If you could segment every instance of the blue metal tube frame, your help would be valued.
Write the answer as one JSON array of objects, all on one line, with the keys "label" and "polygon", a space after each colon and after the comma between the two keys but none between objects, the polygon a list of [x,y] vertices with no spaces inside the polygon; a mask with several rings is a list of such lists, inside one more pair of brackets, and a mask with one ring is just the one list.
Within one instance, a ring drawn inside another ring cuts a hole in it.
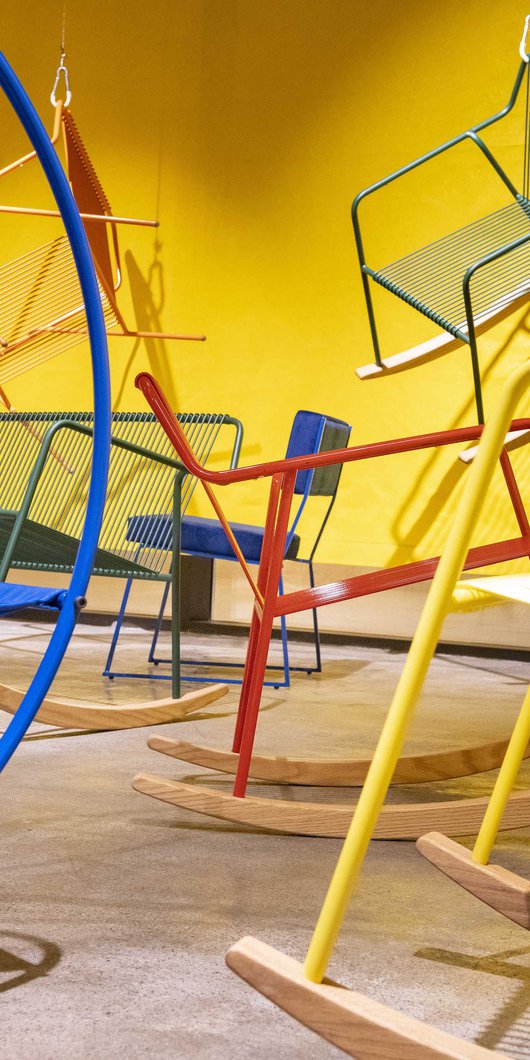
[{"label": "blue metal tube frame", "polygon": [[4,55],[0,52],[0,86],[24,128],[36,152],[57,204],[71,245],[85,305],[91,352],[94,400],[94,436],[92,472],[84,528],[70,583],[48,646],[21,704],[0,741],[0,772],[6,766],[34,718],[53,681],[68,645],[88,586],[101,527],[105,502],[110,447],[111,421],[109,366],[105,326],[97,280],[86,234],[68,181],[37,112]]},{"label": "blue metal tube frame", "polygon": [[[174,566],[176,554],[173,541],[173,558],[169,575],[163,579],[165,583],[147,661],[156,665],[172,661],[156,658],[155,651],[162,625],[169,592],[171,588],[173,605],[172,610],[172,634],[172,643],[178,638],[178,649],[177,654],[180,661],[180,545],[178,556],[179,571],[174,575]],[[112,665],[125,616],[129,597],[132,586],[132,579],[128,578],[126,583],[103,673],[108,679],[121,678],[164,680],[173,680],[173,698],[178,698],[180,694],[180,664],[172,663],[172,672],[171,677],[165,675],[112,670]],[[181,537],[182,497],[182,484],[187,474],[186,470],[180,462],[173,460],[171,465],[181,470],[183,474],[178,477],[178,490],[176,481],[173,494],[173,524],[177,519],[179,523],[179,542]],[[235,437],[229,467],[234,470],[238,465],[243,437],[243,425],[239,419],[229,416],[223,416],[223,423],[235,428]],[[179,623],[178,632],[175,627],[175,620]],[[178,608],[174,601],[178,595]],[[194,418],[200,421],[201,413]],[[170,458],[164,458],[166,463]]]}]

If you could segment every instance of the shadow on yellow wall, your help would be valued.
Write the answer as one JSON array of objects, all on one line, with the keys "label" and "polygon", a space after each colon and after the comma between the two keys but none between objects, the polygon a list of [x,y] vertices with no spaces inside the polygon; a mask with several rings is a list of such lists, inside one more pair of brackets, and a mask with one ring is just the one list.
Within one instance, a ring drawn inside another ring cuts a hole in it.
[{"label": "shadow on yellow wall", "polygon": [[[177,378],[174,368],[179,361],[179,343],[150,338],[135,340],[122,372],[122,377],[113,400],[115,411],[123,407],[124,394],[129,392],[139,369],[147,366],[163,387],[173,408],[177,410],[181,408],[178,395]],[[164,267],[158,256],[159,243],[155,242],[153,257],[145,276],[141,270],[137,261],[131,251],[127,251],[124,258],[129,284],[137,331],[163,331],[162,315],[165,302],[164,275]]]},{"label": "shadow on yellow wall", "polygon": [[[447,0],[442,7],[414,0],[398,10],[387,0],[274,0],[266,5],[242,0],[162,0],[148,9],[138,0],[123,5],[94,0],[68,0],[67,45],[75,112],[116,214],[159,217],[162,246],[156,248],[140,230],[122,234],[130,289],[122,309],[141,326],[205,332],[206,345],[110,340],[115,408],[143,408],[132,381],[137,370],[148,367],[159,377],[176,408],[227,411],[245,422],[245,460],[282,455],[296,408],[329,412],[353,423],[352,444],[442,428],[474,420],[467,350],[400,377],[362,385],[353,369],[371,358],[369,335],[349,216],[352,197],[363,187],[486,116],[505,102],[518,64],[517,48],[525,10],[519,0],[494,2]],[[463,471],[452,453],[378,461],[347,469],[320,555],[323,561],[380,565],[438,551],[451,519]],[[460,223],[463,188],[479,213],[490,210],[489,186],[477,186],[464,154],[442,176],[396,193],[389,214],[369,214],[368,244],[375,257],[390,245],[422,246],[432,225],[446,224],[447,232]],[[48,96],[57,63],[63,0],[45,5],[29,0],[3,12],[3,47],[48,121]],[[13,384],[13,401],[22,408],[86,407],[89,372],[86,348],[80,348]],[[527,355],[527,330],[512,334],[513,322],[505,322],[481,343],[488,406],[505,371]],[[418,314],[403,314],[389,295],[381,308],[384,337],[394,353],[427,337]],[[261,485],[234,494],[230,515],[245,521],[262,521],[265,501]],[[2,192],[7,201],[42,205],[42,181],[21,173]],[[483,530],[510,534],[511,518],[499,481]],[[513,124],[501,136],[500,148],[515,165],[522,146],[522,128]],[[0,154],[8,160],[24,148],[19,128],[6,122]],[[0,222],[0,261],[11,258],[17,232]],[[525,484],[527,459],[523,451],[515,460]]]}]

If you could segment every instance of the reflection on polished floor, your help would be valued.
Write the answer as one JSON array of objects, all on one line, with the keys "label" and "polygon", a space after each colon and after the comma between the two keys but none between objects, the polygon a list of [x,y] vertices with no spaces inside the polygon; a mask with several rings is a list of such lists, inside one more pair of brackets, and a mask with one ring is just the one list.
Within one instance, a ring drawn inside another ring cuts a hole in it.
[{"label": "reflection on polished floor", "polygon": [[[36,723],[2,778],[4,915],[0,935],[0,967],[5,1053],[15,1060],[83,1057],[172,1058],[321,1058],[341,1055],[268,1004],[224,967],[224,952],[238,937],[249,932],[296,957],[304,953],[341,841],[265,834],[199,817],[143,797],[131,790],[132,775],[141,770],[182,778],[204,773],[148,751],[145,730],[92,734],[52,730]],[[524,931],[473,899],[428,865],[408,842],[374,842],[334,958],[331,974],[346,984],[449,1031],[516,1058],[530,1056],[530,940]],[[257,751],[344,757],[372,749],[405,657],[392,648],[326,644],[323,675],[295,675],[291,690],[265,690],[258,734]],[[530,676],[530,661],[441,655],[434,660],[407,749],[411,753],[502,738],[510,730]],[[105,681],[100,675],[108,642],[108,629],[79,626],[53,692],[101,702],[121,702],[168,696],[166,681]],[[0,652],[3,682],[25,687],[49,638],[49,625],[5,622]],[[162,727],[158,732],[228,749],[237,701],[237,690],[188,721]],[[399,790],[400,801],[489,793],[493,773],[467,779]],[[497,853],[503,864],[530,878],[530,830],[503,834]],[[241,657],[240,638],[186,635],[186,652],[227,659]],[[252,784],[251,793],[346,802],[347,790],[298,789]],[[124,666],[142,669],[150,633],[134,627],[123,640]],[[294,643],[299,662],[309,657],[310,645]],[[229,788],[231,780],[220,775],[208,782]],[[528,785],[530,765],[524,765],[519,784]]]}]

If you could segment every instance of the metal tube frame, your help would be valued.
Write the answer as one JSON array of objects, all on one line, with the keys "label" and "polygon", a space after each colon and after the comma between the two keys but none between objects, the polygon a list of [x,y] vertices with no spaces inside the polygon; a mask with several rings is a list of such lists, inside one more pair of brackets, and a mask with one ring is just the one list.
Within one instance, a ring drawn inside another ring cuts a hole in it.
[{"label": "metal tube frame", "polygon": [[[200,467],[174,419],[169,406],[158,384],[148,373],[140,373],[136,381],[188,470],[203,480],[220,485],[266,477],[272,478],[257,585],[263,603],[255,600],[233,747],[239,758],[233,795],[244,798],[273,619],[325,605],[431,579],[438,567],[439,557],[415,561],[401,566],[372,572],[281,596],[277,591],[287,532],[287,523],[292,497],[294,479],[298,471],[453,444],[480,438],[484,428],[480,425],[450,430],[276,461],[226,472],[213,472]],[[530,535],[527,531],[528,521],[519,511],[520,537],[477,547],[470,550],[463,565],[466,570],[530,555]],[[512,422],[511,429],[526,429],[530,418]],[[518,490],[515,498],[509,493],[517,515],[519,498]]]},{"label": "metal tube frame", "polygon": [[[354,197],[351,209],[352,222],[358,257],[376,365],[382,367],[381,353],[369,280],[369,276],[373,276],[375,271],[367,265],[359,220],[359,206],[364,199],[427,162],[467,140],[475,144],[483,154],[512,195],[517,199],[522,199],[515,186],[482,139],[478,134],[484,129],[496,123],[509,114],[515,105],[526,69],[527,63],[522,61],[518,69],[511,95],[506,105],[498,112],[436,148],[428,152],[364,189]],[[476,399],[479,422],[483,423],[483,407],[476,344],[476,338],[468,339],[463,332],[458,332],[458,337],[471,346],[471,352]],[[473,319],[471,311],[471,319],[468,312],[468,326]],[[481,267],[481,263],[476,263],[476,267]]]}]

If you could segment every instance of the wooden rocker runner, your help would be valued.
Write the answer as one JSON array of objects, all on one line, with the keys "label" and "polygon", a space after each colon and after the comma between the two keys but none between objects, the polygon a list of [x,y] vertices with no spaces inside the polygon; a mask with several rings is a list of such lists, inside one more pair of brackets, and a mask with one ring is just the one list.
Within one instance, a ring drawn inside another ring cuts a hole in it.
[{"label": "wooden rocker runner", "polygon": [[[443,554],[441,558],[403,670],[386,719],[303,965],[256,939],[244,938],[228,951],[227,964],[250,985],[296,1019],[357,1060],[421,1060],[445,1057],[481,1059],[500,1055],[454,1037],[325,979],[328,964],[382,808],[446,614],[450,608],[453,589],[466,561],[471,538],[516,403],[530,383],[530,366],[526,365],[514,372],[488,422]],[[478,891],[469,870],[469,861],[455,855],[452,848],[458,846],[446,840],[436,844],[436,863],[465,886]],[[530,733],[530,692],[510,744],[512,777],[507,766],[502,767],[505,774],[503,807],[515,772]],[[483,899],[499,908],[501,902],[490,898],[504,886],[504,907],[514,919],[517,902],[513,886],[509,905],[506,894],[506,880],[497,869],[497,880],[491,886],[491,875],[481,881]],[[431,858],[432,840],[422,841],[423,850]],[[530,792],[519,797],[530,799]],[[497,805],[495,825],[500,811]]]},{"label": "wooden rocker runner", "polygon": [[417,846],[422,855],[462,887],[488,905],[523,927],[530,929],[530,882],[519,875],[489,861],[500,828],[504,827],[505,815],[511,811],[515,797],[511,795],[523,759],[527,757],[530,738],[530,688],[526,694],[491,795],[486,807],[475,844],[471,850],[437,832],[428,833],[418,840]]},{"label": "wooden rocker runner", "polygon": [[[228,692],[228,685],[216,684],[207,688],[194,690],[177,699],[170,698],[118,705],[114,705],[56,697],[46,696],[40,705],[37,718],[38,722],[56,727],[106,731],[162,724],[178,721],[219,699]],[[24,698],[24,692],[0,683],[0,709],[10,714],[15,714]]]},{"label": "wooden rocker runner", "polygon": [[[150,747],[197,765],[207,765],[236,774],[232,796],[197,786],[143,774],[134,778],[135,789],[164,801],[223,819],[288,833],[344,837],[349,822],[349,806],[274,800],[245,796],[249,774],[261,779],[312,784],[360,783],[366,775],[367,760],[340,762],[252,756],[264,671],[274,617],[433,578],[439,560],[429,559],[281,596],[277,595],[294,481],[299,471],[370,458],[478,439],[483,427],[477,426],[362,446],[223,472],[207,472],[195,459],[157,383],[145,372],[136,380],[188,470],[200,478],[248,579],[255,601],[232,753],[153,737]],[[261,560],[256,584],[241,557],[237,542],[211,486],[252,480],[266,475],[272,479]],[[457,835],[473,832],[485,809],[486,799],[385,806],[374,833],[377,838],[417,838],[424,830],[422,822],[444,821],[443,829]],[[410,757],[396,762],[396,780],[404,782],[456,777],[499,765],[506,746],[504,742],[468,749]],[[530,555],[530,529],[507,452],[498,451],[521,532],[518,538],[471,549],[464,561],[465,569]],[[530,797],[515,796],[503,821],[506,828],[530,820]],[[517,420],[513,429],[527,429],[529,420]]]}]

